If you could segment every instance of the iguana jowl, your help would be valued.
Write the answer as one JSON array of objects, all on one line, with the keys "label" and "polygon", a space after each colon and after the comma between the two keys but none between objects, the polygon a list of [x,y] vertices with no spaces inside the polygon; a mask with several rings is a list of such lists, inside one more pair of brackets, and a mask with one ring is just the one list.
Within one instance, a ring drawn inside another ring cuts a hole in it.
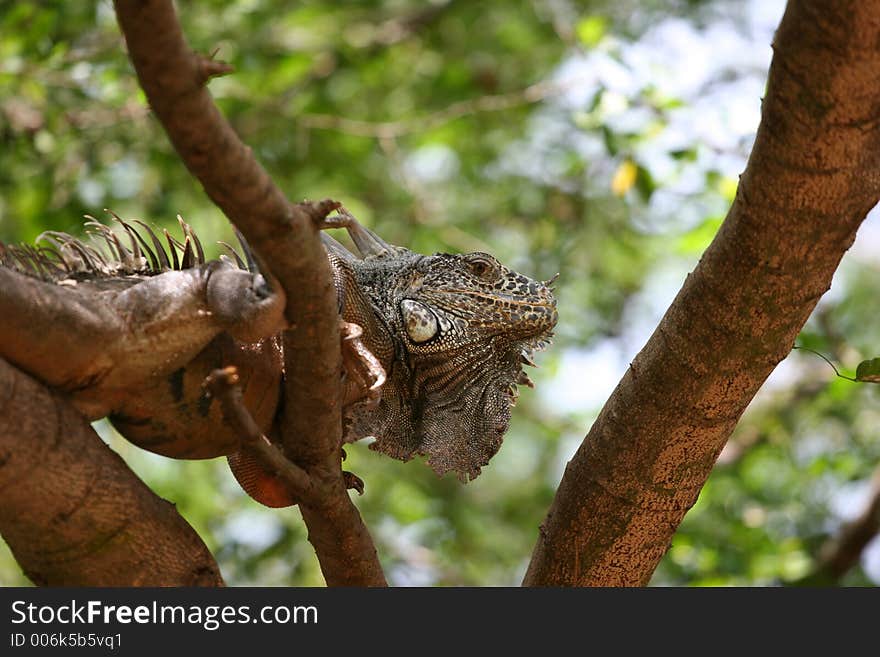
[{"label": "iguana jowl", "polygon": [[[150,451],[178,458],[208,458],[226,454],[239,481],[254,498],[273,507],[296,502],[240,448],[240,442],[202,386],[205,376],[218,367],[235,364],[242,378],[245,404],[267,436],[275,436],[283,372],[281,341],[283,295],[252,267],[249,272],[226,258],[206,263],[197,238],[183,222],[184,244],[170,238],[167,253],[151,230],[140,231],[121,221],[131,241],[128,248],[107,228],[91,222],[113,252],[109,257],[63,233],[49,233],[55,248],[0,247],[0,355],[53,387],[66,391],[82,413],[93,419],[107,415],[125,438]],[[551,286],[512,272],[487,253],[423,255],[386,243],[343,211],[326,225],[346,227],[360,253],[359,258],[327,235],[322,235],[334,277],[342,320],[362,328],[361,343],[375,359],[370,369],[348,359],[344,433],[346,443],[374,435],[373,449],[403,460],[422,454],[439,475],[453,470],[465,479],[476,477],[498,449],[509,422],[517,384],[532,385],[522,370],[534,349],[544,348],[558,317]],[[364,372],[376,372],[376,360],[384,372],[382,389],[368,395]]]}]

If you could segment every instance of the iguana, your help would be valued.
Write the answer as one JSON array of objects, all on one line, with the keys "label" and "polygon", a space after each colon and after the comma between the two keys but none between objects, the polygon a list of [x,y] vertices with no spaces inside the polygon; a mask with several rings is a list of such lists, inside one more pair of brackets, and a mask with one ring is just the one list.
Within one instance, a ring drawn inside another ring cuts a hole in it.
[{"label": "iguana", "polygon": [[[117,217],[129,244],[94,219],[86,225],[105,243],[104,252],[64,233],[46,232],[41,237],[49,246],[0,246],[0,356],[69,396],[72,403],[91,420],[107,416],[124,437],[147,450],[178,458],[209,458],[228,454],[233,473],[248,493],[270,507],[295,503],[276,480],[252,461],[201,383],[216,368],[235,364],[242,381],[245,405],[266,434],[275,439],[283,372],[282,340],[284,296],[279,286],[261,273],[243,240],[244,256],[206,261],[197,236],[181,219],[183,243],[166,234],[167,250],[146,223],[137,228]],[[420,453],[439,475],[453,470],[464,480],[475,478],[499,448],[517,395],[517,384],[533,385],[522,370],[535,349],[545,348],[558,317],[551,281],[542,283],[517,274],[486,253],[422,255],[385,242],[342,209],[324,227],[345,227],[359,252],[357,256],[325,233],[321,233],[334,277],[340,316],[357,346],[345,361],[344,441],[350,442],[374,435],[373,449],[404,461]]]}]

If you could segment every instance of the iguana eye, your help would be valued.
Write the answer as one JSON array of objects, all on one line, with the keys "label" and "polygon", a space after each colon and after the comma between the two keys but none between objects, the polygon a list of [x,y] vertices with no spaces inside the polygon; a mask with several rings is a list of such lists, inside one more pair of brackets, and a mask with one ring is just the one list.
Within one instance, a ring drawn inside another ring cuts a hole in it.
[{"label": "iguana eye", "polygon": [[436,337],[439,329],[439,324],[437,318],[431,310],[421,303],[409,299],[405,299],[400,302],[400,309],[404,321],[407,334],[412,341],[418,344],[426,342]]},{"label": "iguana eye", "polygon": [[495,274],[495,266],[493,262],[487,258],[479,255],[477,256],[472,256],[466,261],[466,265],[470,272],[477,277],[487,279],[492,278]]}]

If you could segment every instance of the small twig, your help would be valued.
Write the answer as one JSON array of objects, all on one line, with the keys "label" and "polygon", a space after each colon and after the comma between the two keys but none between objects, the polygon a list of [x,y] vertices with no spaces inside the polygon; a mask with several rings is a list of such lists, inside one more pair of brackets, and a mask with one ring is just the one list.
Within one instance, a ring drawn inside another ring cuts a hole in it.
[{"label": "small twig", "polygon": [[332,130],[356,136],[384,139],[391,139],[415,133],[421,133],[462,117],[485,112],[497,112],[539,102],[548,98],[561,95],[585,82],[584,76],[577,76],[561,81],[542,81],[519,90],[503,94],[483,96],[454,103],[445,108],[425,116],[395,121],[377,122],[353,119],[327,114],[304,114],[298,117],[299,125],[308,129]]},{"label": "small twig", "polygon": [[799,346],[796,345],[791,348],[794,350],[802,350],[807,351],[816,355],[823,359],[827,363],[829,364],[834,371],[837,377],[854,382],[860,382],[858,379],[841,374],[831,360],[819,352],[807,347]]},{"label": "small twig", "polygon": [[276,474],[285,484],[296,499],[304,500],[309,498],[311,490],[311,479],[307,472],[285,457],[277,447],[263,434],[244,404],[237,370],[234,366],[212,371],[205,380],[204,386],[220,403],[224,418],[241,437],[243,445],[253,453],[267,469]]},{"label": "small twig", "polygon": [[195,55],[198,62],[198,76],[200,84],[203,85],[208,82],[211,78],[223,76],[234,72],[234,67],[226,62],[214,59],[220,50],[217,48],[208,57],[197,54]]},{"label": "small twig", "polygon": [[859,560],[865,548],[880,531],[880,467],[873,474],[868,501],[859,516],[851,522],[844,525],[839,535],[820,549],[820,558],[821,568],[839,578],[854,566]]}]

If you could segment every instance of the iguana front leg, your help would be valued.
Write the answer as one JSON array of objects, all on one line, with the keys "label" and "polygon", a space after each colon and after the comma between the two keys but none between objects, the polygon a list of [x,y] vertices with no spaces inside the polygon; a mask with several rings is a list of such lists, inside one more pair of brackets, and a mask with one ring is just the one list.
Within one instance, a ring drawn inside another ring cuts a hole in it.
[{"label": "iguana front leg", "polygon": [[[393,348],[384,328],[379,324],[369,302],[355,281],[351,266],[355,256],[329,236],[322,234],[337,292],[340,316],[339,325],[343,363],[342,398],[343,410],[355,404],[371,406],[379,401],[382,387],[387,379],[386,368],[391,359]],[[287,507],[298,502],[280,477],[271,472],[249,449],[245,448],[227,456],[230,469],[241,487],[254,499],[269,507]],[[354,218],[343,209],[344,216],[335,215],[323,220],[321,228],[346,227],[361,250],[370,249],[377,255],[387,249],[395,249],[359,225]],[[347,486],[363,493],[363,483],[354,473],[344,472]],[[273,443],[280,443],[277,432],[262,426],[264,432]]]},{"label": "iguana front leg", "polygon": [[[363,226],[348,210],[340,206],[336,214],[325,217],[320,225],[320,229],[335,229],[342,228],[346,230],[363,258],[380,257],[390,257],[397,253],[408,250],[388,243],[372,231]],[[326,234],[321,236],[326,245],[335,251],[338,256],[350,253]],[[345,253],[340,253],[340,248]]]},{"label": "iguana front leg", "polygon": [[386,371],[376,356],[368,349],[363,340],[363,329],[360,325],[340,319],[340,329],[345,385],[343,396],[343,407],[364,400],[377,401],[381,394],[381,389],[387,378]]}]

